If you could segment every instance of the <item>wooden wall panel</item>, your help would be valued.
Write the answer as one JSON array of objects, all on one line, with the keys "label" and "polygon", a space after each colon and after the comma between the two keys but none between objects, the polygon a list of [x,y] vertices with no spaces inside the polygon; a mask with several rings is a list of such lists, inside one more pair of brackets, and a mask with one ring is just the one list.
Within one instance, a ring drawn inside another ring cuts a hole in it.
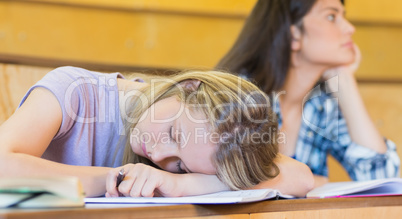
[{"label": "wooden wall panel", "polygon": [[402,45],[402,1],[388,0],[379,1],[377,0],[346,0],[345,10],[347,18],[356,26],[356,32],[353,38],[361,50],[363,59],[360,67],[356,75],[361,79],[373,81],[391,81],[395,80],[402,81],[402,73],[400,67],[400,60]]},{"label": "wooden wall panel", "polygon": [[346,0],[346,6],[347,15],[349,19],[357,21],[361,21],[373,23],[402,23],[402,1],[396,0],[384,0],[380,1],[376,0]]},{"label": "wooden wall panel", "polygon": [[184,0],[19,0],[19,1],[43,3],[47,3],[69,5],[74,5],[84,7],[90,7],[120,9],[128,9],[149,11],[170,12],[198,14],[227,15],[231,16],[236,15],[245,16],[253,6],[256,0],[218,0],[220,1],[212,0],[190,0],[192,1]]},{"label": "wooden wall panel", "polygon": [[22,98],[28,89],[44,76],[51,69],[42,67],[37,67],[16,65],[4,64],[0,64],[0,125],[10,116],[12,115],[17,108]]},{"label": "wooden wall panel", "polygon": [[4,54],[60,60],[67,60],[127,66],[141,66],[153,68],[178,68],[213,67],[230,47],[243,24],[245,15],[238,17],[238,13],[233,16],[202,14],[191,14],[191,10],[187,14],[161,11],[148,11],[98,8],[94,7],[80,7],[80,5],[71,5],[39,3],[31,3],[27,1],[0,1],[0,53]]},{"label": "wooden wall panel", "polygon": [[402,70],[400,66],[402,51],[402,22],[400,26],[383,26],[359,24],[356,25],[356,32],[353,37],[355,41],[360,48],[362,53],[362,60],[359,68],[356,74],[357,78],[372,81],[393,81],[395,80],[402,81]]},{"label": "wooden wall panel", "polygon": [[[53,67],[55,63],[76,63],[92,63],[105,66],[123,66],[119,69],[136,67],[174,69],[203,67],[212,68],[232,45],[256,0],[197,0],[191,1],[181,0],[55,0],[0,0],[0,61],[11,61],[23,64],[32,64],[32,59],[40,59],[42,64]],[[359,79],[375,81],[402,80],[402,74],[399,67],[399,52],[402,47],[402,16],[399,12],[402,7],[400,1],[386,0],[382,1],[370,0],[351,0],[346,2],[347,16],[357,29],[354,39],[363,52],[363,61],[356,75]]]}]

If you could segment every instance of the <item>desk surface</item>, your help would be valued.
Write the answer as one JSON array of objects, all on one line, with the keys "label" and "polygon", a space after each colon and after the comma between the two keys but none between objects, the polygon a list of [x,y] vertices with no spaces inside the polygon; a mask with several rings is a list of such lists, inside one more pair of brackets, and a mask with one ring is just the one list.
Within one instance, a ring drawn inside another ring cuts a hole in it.
[{"label": "desk surface", "polygon": [[238,215],[243,214],[248,215],[275,212],[306,211],[312,210],[335,209],[345,209],[381,207],[397,207],[402,214],[402,196],[391,196],[387,197],[350,198],[314,199],[275,200],[273,200],[244,204],[216,205],[177,205],[157,206],[143,207],[145,206],[133,207],[122,207],[118,206],[111,208],[80,208],[58,209],[28,210],[30,209],[0,210],[0,218],[67,218],[94,218],[98,219],[107,218],[150,218],[195,217],[219,215]]}]

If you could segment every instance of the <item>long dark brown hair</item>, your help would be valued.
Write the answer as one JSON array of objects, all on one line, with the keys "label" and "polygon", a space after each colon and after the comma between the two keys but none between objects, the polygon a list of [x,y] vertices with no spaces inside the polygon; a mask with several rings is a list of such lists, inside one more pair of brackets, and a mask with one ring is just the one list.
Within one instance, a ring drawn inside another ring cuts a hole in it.
[{"label": "long dark brown hair", "polygon": [[317,0],[258,0],[251,13],[247,19],[243,28],[234,45],[224,57],[220,60],[215,69],[223,70],[246,76],[255,82],[262,90],[268,94],[279,89],[283,86],[288,71],[290,67],[291,45],[292,36],[291,33],[291,25],[297,26],[303,31],[302,19],[312,8]]}]

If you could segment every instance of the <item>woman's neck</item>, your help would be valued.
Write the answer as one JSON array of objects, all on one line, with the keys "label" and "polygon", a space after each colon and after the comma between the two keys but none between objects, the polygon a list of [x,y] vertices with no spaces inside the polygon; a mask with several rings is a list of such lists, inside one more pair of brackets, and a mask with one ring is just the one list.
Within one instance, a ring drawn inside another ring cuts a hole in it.
[{"label": "woman's neck", "polygon": [[281,100],[282,104],[287,104],[291,105],[298,104],[302,103],[306,95],[313,89],[315,85],[321,77],[323,73],[326,69],[326,67],[320,65],[316,65],[305,63],[299,63],[296,65],[291,66],[289,71],[288,71],[286,79],[284,85],[281,90],[287,92],[281,96]]}]

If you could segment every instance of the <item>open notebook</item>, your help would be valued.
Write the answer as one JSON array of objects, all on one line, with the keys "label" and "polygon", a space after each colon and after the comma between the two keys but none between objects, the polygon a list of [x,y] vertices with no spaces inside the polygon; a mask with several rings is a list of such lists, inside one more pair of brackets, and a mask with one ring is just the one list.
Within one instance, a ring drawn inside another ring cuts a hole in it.
[{"label": "open notebook", "polygon": [[402,178],[389,178],[387,179],[381,179],[365,181],[338,182],[330,183],[312,190],[307,195],[308,198],[319,198],[342,197],[354,197],[383,196],[398,195],[402,195]]},{"label": "open notebook", "polygon": [[293,198],[293,196],[286,195],[282,195],[279,191],[271,189],[259,189],[257,190],[227,191],[196,196],[178,197],[124,197],[108,198],[104,197],[94,198],[85,198],[85,203],[90,204],[143,204],[147,203],[166,204],[222,204],[243,203],[260,201],[269,199],[286,198]]}]

